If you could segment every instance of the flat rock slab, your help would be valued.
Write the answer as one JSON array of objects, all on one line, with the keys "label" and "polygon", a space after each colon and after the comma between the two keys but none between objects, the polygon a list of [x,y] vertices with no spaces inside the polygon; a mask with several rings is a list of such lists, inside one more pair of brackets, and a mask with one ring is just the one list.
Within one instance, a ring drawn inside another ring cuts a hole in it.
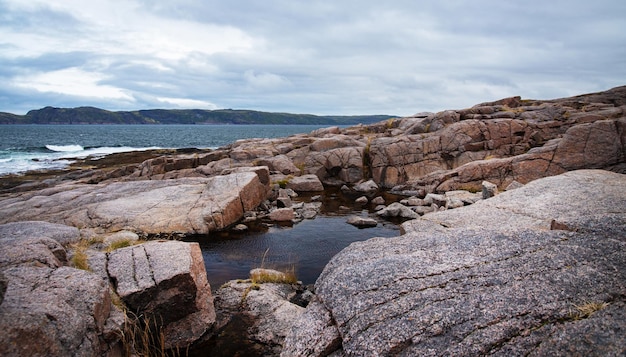
[{"label": "flat rock slab", "polygon": [[[283,356],[303,354],[321,356],[336,350],[337,356],[424,355],[591,355],[595,356],[620,355],[626,350],[626,300],[626,176],[603,171],[587,170],[536,181],[518,189],[474,205],[434,214],[436,219],[419,219],[413,230],[398,238],[376,238],[350,245],[330,261],[316,283],[317,310],[303,314],[285,341]],[[544,225],[554,219],[563,222],[563,226]],[[331,332],[323,340],[319,338],[320,331]],[[535,193],[535,210],[530,203]],[[498,211],[498,217],[485,213]],[[329,314],[319,311],[321,305]]]},{"label": "flat rock slab", "polygon": [[150,234],[166,233],[205,234],[211,231],[223,229],[240,219],[245,211],[253,209],[266,198],[268,186],[259,180],[259,176],[253,172],[242,172],[210,178],[188,178],[168,180],[117,182],[97,185],[70,184],[28,193],[4,200],[0,212],[0,223],[37,219],[84,228],[95,227],[113,232],[125,229],[139,233]]}]

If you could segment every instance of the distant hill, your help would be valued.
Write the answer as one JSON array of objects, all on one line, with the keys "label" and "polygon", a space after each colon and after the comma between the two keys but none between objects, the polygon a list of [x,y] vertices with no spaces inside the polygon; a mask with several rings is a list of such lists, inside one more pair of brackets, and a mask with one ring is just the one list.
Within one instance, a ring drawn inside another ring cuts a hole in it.
[{"label": "distant hill", "polygon": [[202,110],[198,109],[176,110],[155,109],[151,110],[127,111],[109,111],[93,107],[64,108],[46,107],[41,109],[29,111],[26,115],[18,115],[0,112],[0,124],[302,124],[325,125],[344,125],[369,124],[385,120],[394,117],[387,115],[339,116],[322,116],[307,114],[275,113],[247,110],[234,110],[230,109],[216,110]]}]

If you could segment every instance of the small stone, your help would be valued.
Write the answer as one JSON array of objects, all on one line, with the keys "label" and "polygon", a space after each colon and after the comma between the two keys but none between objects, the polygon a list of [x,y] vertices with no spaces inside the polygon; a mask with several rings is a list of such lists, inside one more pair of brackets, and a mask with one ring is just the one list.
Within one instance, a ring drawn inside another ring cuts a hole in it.
[{"label": "small stone", "polygon": [[396,202],[377,212],[377,214],[383,217],[399,217],[403,218],[414,219],[420,216],[409,208],[400,203]]},{"label": "small stone", "polygon": [[423,202],[427,205],[431,204],[435,204],[438,206],[444,206],[447,204],[447,200],[445,195],[429,193],[430,194],[427,194]]},{"label": "small stone", "polygon": [[360,204],[367,204],[368,202],[368,201],[367,197],[363,196],[360,197],[355,200],[355,203]]},{"label": "small stone", "polygon": [[275,221],[281,222],[288,221],[292,221],[295,217],[295,213],[293,209],[289,208],[280,208],[270,212],[269,216],[270,220]]},{"label": "small stone", "polygon": [[288,197],[279,197],[276,201],[277,207],[280,208],[287,208],[292,207],[292,202],[290,198]]},{"label": "small stone", "polygon": [[362,228],[376,227],[379,223],[374,219],[365,217],[353,216],[352,216],[347,219],[347,223],[357,227]]},{"label": "small stone", "polygon": [[316,196],[312,196],[311,199],[312,202],[316,202],[321,200],[322,196],[320,195],[314,195]]},{"label": "small stone", "polygon": [[505,191],[509,191],[515,189],[520,188],[524,186],[523,184],[515,180],[514,179],[505,189]]},{"label": "small stone", "polygon": [[119,242],[126,241],[131,242],[135,242],[139,240],[139,236],[135,233],[130,231],[120,231],[107,236],[104,240],[104,244],[108,246],[109,246],[114,243]]},{"label": "small stone", "polygon": [[316,210],[310,209],[306,209],[301,212],[301,215],[303,219],[312,219],[316,217],[318,213]]},{"label": "small stone", "polygon": [[384,205],[385,203],[385,199],[381,196],[377,196],[379,197],[375,197],[371,202],[374,204],[379,205]]},{"label": "small stone", "polygon": [[493,197],[498,194],[498,189],[497,185],[487,181],[483,181],[482,184],[482,195],[483,199],[487,199],[491,197]]},{"label": "small stone", "polygon": [[370,194],[374,193],[379,190],[379,186],[372,180],[368,180],[353,187],[354,190],[361,193]]},{"label": "small stone", "polygon": [[248,230],[248,226],[247,226],[244,224],[237,224],[236,226],[232,228],[233,231],[238,232],[244,232]]}]

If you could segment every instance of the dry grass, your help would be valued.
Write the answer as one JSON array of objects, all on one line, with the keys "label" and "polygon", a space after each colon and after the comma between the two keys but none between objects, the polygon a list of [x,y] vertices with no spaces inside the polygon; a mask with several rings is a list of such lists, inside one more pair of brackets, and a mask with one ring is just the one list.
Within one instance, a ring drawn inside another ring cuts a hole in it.
[{"label": "dry grass", "polygon": [[121,239],[113,242],[106,248],[106,252],[109,253],[115,250],[122,248],[145,243],[148,241],[141,239],[137,240],[125,239]]},{"label": "dry grass", "polygon": [[594,313],[607,307],[609,303],[603,302],[585,302],[580,305],[574,305],[575,311],[570,312],[571,317],[576,320],[587,318],[589,317]]},{"label": "dry grass", "polygon": [[90,247],[90,242],[86,240],[82,240],[77,243],[72,245],[73,251],[73,255],[71,261],[72,266],[78,269],[89,271],[91,271],[88,261],[88,257],[85,251]]},{"label": "dry grass", "polygon": [[122,341],[123,351],[123,355],[129,357],[133,356],[144,357],[154,357],[181,356],[179,349],[165,349],[165,338],[161,329],[161,325],[155,317],[149,318],[146,317],[140,318],[129,312],[126,312],[124,326],[120,336]]}]

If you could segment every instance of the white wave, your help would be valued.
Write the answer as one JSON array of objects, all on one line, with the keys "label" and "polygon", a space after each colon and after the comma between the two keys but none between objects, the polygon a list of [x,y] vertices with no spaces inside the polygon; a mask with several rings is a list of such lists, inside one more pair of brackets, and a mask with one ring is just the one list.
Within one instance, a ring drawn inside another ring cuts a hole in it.
[{"label": "white wave", "polygon": [[80,152],[76,153],[67,153],[60,156],[60,158],[79,158],[94,157],[98,158],[103,157],[107,155],[118,153],[138,151],[154,150],[161,149],[160,147],[144,147],[140,148],[134,147],[97,147],[93,148],[90,148]]},{"label": "white wave", "polygon": [[[63,169],[76,161],[72,159],[83,159],[89,157],[93,159],[99,159],[111,154],[126,152],[162,149],[159,147],[144,147],[140,148],[134,147],[97,147],[84,150],[70,151],[59,151],[44,153],[39,152],[19,153],[11,153],[11,158],[4,158],[0,159],[0,176],[11,174],[21,174],[28,171],[39,170],[48,170]],[[54,145],[46,145],[48,149],[53,150]],[[70,145],[62,147],[70,148]],[[78,144],[75,149],[78,149]]]},{"label": "white wave", "polygon": [[45,145],[45,147],[49,150],[57,152],[77,152],[85,150],[82,146],[78,145]]}]

